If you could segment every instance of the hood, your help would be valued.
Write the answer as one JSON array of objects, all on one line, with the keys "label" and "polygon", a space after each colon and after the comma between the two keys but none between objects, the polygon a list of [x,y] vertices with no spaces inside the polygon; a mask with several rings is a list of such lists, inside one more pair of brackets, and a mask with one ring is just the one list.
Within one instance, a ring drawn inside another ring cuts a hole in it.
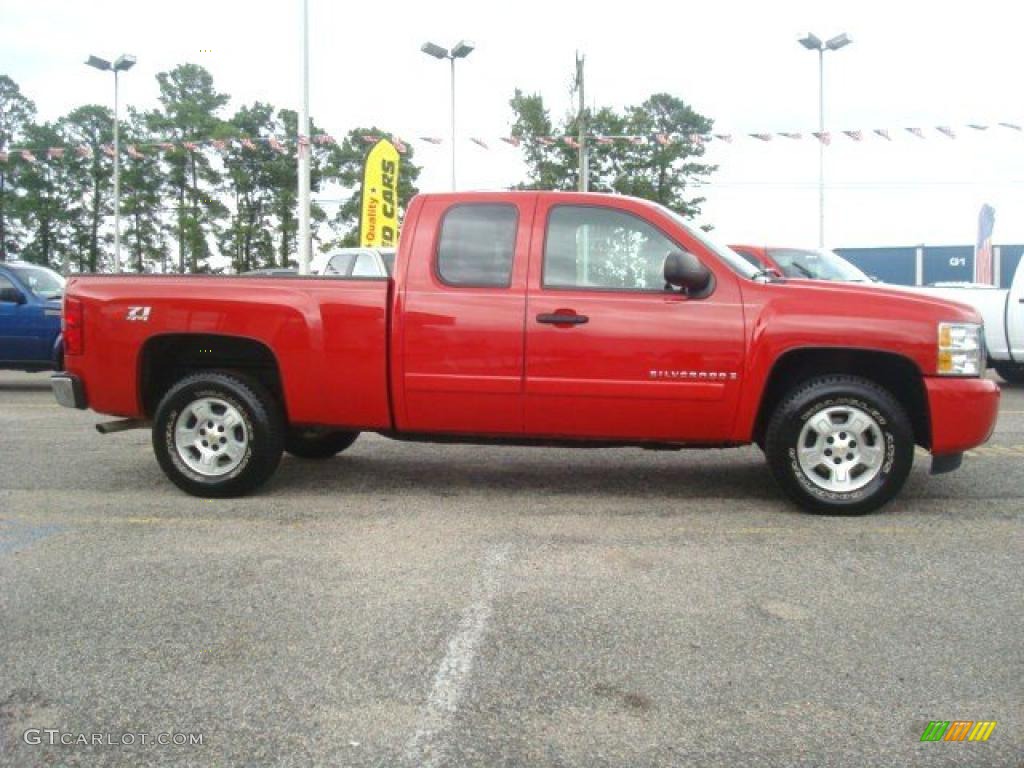
[{"label": "hood", "polygon": [[783,290],[794,290],[809,297],[815,297],[828,301],[833,300],[845,306],[859,305],[858,315],[899,317],[901,307],[916,315],[926,312],[934,315],[936,321],[982,322],[981,315],[969,305],[918,292],[909,287],[900,287],[877,283],[856,283],[786,278],[786,280],[765,284],[770,287],[775,286]]}]

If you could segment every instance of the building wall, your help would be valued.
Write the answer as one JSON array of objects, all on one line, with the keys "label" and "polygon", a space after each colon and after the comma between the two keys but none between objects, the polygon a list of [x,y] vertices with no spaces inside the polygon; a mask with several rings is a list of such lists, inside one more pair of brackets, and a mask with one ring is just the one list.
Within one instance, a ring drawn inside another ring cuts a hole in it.
[{"label": "building wall", "polygon": [[[866,273],[888,283],[908,285],[916,285],[918,274],[918,250],[921,249],[921,284],[951,281],[972,281],[974,269],[974,245],[930,246],[918,246],[863,248],[837,248],[836,252],[856,265]],[[1008,288],[1024,252],[1024,244],[998,245],[997,265],[1000,287]]]}]

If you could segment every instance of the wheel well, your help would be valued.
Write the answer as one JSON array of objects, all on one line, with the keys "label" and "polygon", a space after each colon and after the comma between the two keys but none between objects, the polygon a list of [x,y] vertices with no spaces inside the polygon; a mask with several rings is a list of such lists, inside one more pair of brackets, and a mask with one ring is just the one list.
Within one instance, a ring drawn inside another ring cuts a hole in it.
[{"label": "wheel well", "polygon": [[805,349],[786,353],[774,365],[764,389],[754,431],[755,442],[763,444],[764,431],[774,410],[791,389],[801,382],[817,376],[831,374],[848,374],[870,380],[889,391],[905,408],[912,424],[916,443],[930,448],[931,436],[927,399],[920,371],[911,360],[895,354],[862,350],[834,349]]},{"label": "wheel well", "polygon": [[140,395],[144,412],[152,418],[162,397],[174,383],[186,375],[202,370],[230,370],[245,374],[259,381],[280,402],[283,411],[285,404],[278,364],[271,350],[260,342],[245,338],[213,334],[173,334],[154,337],[146,342],[141,353],[140,372]]}]

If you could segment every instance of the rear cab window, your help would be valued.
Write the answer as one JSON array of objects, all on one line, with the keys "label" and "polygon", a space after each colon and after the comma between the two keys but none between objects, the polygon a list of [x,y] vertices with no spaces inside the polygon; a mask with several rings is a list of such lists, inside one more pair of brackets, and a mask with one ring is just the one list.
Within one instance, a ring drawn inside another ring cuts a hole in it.
[{"label": "rear cab window", "polygon": [[439,280],[446,285],[456,287],[496,287],[505,288],[510,287],[515,251],[519,209],[515,205],[500,203],[456,204],[444,214],[437,248],[436,273]]}]

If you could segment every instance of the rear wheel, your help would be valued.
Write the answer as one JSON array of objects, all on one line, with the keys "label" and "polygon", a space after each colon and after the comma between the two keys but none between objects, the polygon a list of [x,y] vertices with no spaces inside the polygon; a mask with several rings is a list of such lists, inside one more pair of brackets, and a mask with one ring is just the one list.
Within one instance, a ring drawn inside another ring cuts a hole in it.
[{"label": "rear wheel", "polygon": [[889,392],[870,381],[858,377],[839,375],[816,378],[799,386],[777,408],[766,429],[766,454],[775,479],[791,498],[807,511],[824,514],[845,515],[863,514],[879,508],[900,491],[912,466],[914,443],[912,427],[904,409]]},{"label": "rear wheel", "polygon": [[297,428],[289,431],[285,444],[285,450],[293,456],[306,459],[325,459],[330,458],[351,446],[359,436],[360,432],[330,431]]},{"label": "rear wheel", "polygon": [[1008,383],[1015,384],[1024,384],[1024,364],[1005,362],[999,362],[992,365],[1001,378]]},{"label": "rear wheel", "polygon": [[195,496],[222,498],[243,495],[265,482],[275,470],[280,460],[284,442],[284,423],[278,404],[266,389],[256,381],[232,373],[202,372],[185,377],[172,387],[161,400],[155,415],[152,436],[153,447],[161,467],[170,480],[183,490]]}]

